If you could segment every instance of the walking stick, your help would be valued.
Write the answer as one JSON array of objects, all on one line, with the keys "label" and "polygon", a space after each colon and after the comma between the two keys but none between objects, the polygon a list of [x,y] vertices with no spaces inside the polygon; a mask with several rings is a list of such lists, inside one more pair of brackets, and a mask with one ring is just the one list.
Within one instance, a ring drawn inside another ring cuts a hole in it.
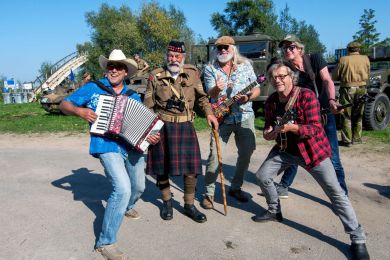
[{"label": "walking stick", "polygon": [[222,170],[222,161],[220,151],[219,136],[217,130],[216,131],[213,127],[213,132],[216,143],[217,153],[219,165],[219,173],[221,180],[222,195],[223,197],[224,211],[226,217],[227,214],[227,204],[225,190],[224,180],[224,176]]}]

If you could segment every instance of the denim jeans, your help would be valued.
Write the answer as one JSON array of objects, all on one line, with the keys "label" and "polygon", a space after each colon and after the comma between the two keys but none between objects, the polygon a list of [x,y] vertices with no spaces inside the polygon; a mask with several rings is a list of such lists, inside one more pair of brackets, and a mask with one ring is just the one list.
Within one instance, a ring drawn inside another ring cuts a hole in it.
[{"label": "denim jeans", "polygon": [[[331,158],[330,158],[335,170],[337,178],[340,184],[341,188],[345,191],[346,195],[348,195],[347,184],[346,186],[344,170],[340,160],[337,133],[335,115],[330,113],[328,113],[327,123],[324,127],[324,129],[331,147],[332,154]],[[298,165],[294,164],[287,169],[284,173],[281,179],[280,184],[285,187],[289,187],[292,184],[297,172]]]},{"label": "denim jeans", "polygon": [[[238,150],[238,158],[237,158],[235,174],[231,183],[231,189],[235,190],[240,188],[243,183],[244,175],[248,169],[251,156],[256,148],[256,143],[254,123],[254,118],[252,117],[238,124],[221,124],[219,130],[219,140],[221,151],[224,151],[230,137],[232,133],[234,133],[235,143]],[[218,176],[219,165],[218,161],[216,145],[214,136],[211,136],[210,145],[210,152],[206,166],[205,183],[207,196],[214,196],[215,188],[215,183]]]},{"label": "denim jeans", "polygon": [[145,173],[144,169],[145,163],[143,154],[134,151],[130,151],[127,156],[120,153],[104,153],[99,155],[99,158],[104,168],[105,173],[112,185],[113,189],[108,199],[104,215],[102,229],[95,247],[100,247],[104,245],[114,244],[116,241],[116,236],[122,222],[126,210],[133,208],[136,202],[141,196],[145,188]]},{"label": "denim jeans", "polygon": [[259,185],[266,199],[268,206],[268,211],[272,213],[282,212],[280,202],[273,178],[279,172],[285,168],[297,164],[306,169],[313,177],[321,187],[330,200],[336,213],[340,219],[344,227],[345,232],[349,234],[350,238],[353,243],[365,243],[366,238],[362,227],[358,222],[355,212],[348,197],[341,187],[337,179],[334,168],[329,158],[326,159],[316,166],[308,170],[302,157],[290,155],[290,154],[273,149],[267,157],[257,172],[256,175]]}]

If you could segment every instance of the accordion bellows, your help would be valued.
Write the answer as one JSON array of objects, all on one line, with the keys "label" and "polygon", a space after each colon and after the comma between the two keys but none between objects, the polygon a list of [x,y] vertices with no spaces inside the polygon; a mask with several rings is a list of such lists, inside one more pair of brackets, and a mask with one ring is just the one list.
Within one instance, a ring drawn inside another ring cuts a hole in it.
[{"label": "accordion bellows", "polygon": [[157,115],[152,112],[145,106],[141,103],[135,100],[131,99],[124,95],[115,96],[104,95],[100,95],[96,110],[95,112],[98,116],[97,120],[91,125],[90,133],[93,134],[110,137],[119,137],[140,152],[144,152],[150,144],[146,139],[149,135],[157,134],[163,126],[164,122],[159,119]]}]

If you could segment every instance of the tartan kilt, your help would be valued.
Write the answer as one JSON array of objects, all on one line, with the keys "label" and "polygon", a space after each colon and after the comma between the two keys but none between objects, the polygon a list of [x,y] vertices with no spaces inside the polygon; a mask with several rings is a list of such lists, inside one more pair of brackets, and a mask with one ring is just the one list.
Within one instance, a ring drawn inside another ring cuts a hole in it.
[{"label": "tartan kilt", "polygon": [[199,145],[196,133],[194,128],[192,122],[177,123],[165,122],[164,120],[164,125],[160,132],[160,142],[155,145],[150,146],[148,152],[146,173],[150,175],[152,174],[161,175],[201,175],[202,173],[201,157]]}]

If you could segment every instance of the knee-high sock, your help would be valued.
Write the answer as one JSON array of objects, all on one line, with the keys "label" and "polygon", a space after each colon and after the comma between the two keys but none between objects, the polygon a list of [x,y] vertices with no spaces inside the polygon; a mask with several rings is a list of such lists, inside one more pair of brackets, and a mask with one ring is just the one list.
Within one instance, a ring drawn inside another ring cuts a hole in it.
[{"label": "knee-high sock", "polygon": [[194,204],[195,192],[197,181],[197,179],[195,175],[193,176],[184,175],[184,203],[187,204],[192,205]]},{"label": "knee-high sock", "polygon": [[170,190],[170,186],[169,179],[168,175],[157,175],[157,185],[159,188],[161,192],[162,198],[165,201],[167,201],[171,199],[172,195]]}]

